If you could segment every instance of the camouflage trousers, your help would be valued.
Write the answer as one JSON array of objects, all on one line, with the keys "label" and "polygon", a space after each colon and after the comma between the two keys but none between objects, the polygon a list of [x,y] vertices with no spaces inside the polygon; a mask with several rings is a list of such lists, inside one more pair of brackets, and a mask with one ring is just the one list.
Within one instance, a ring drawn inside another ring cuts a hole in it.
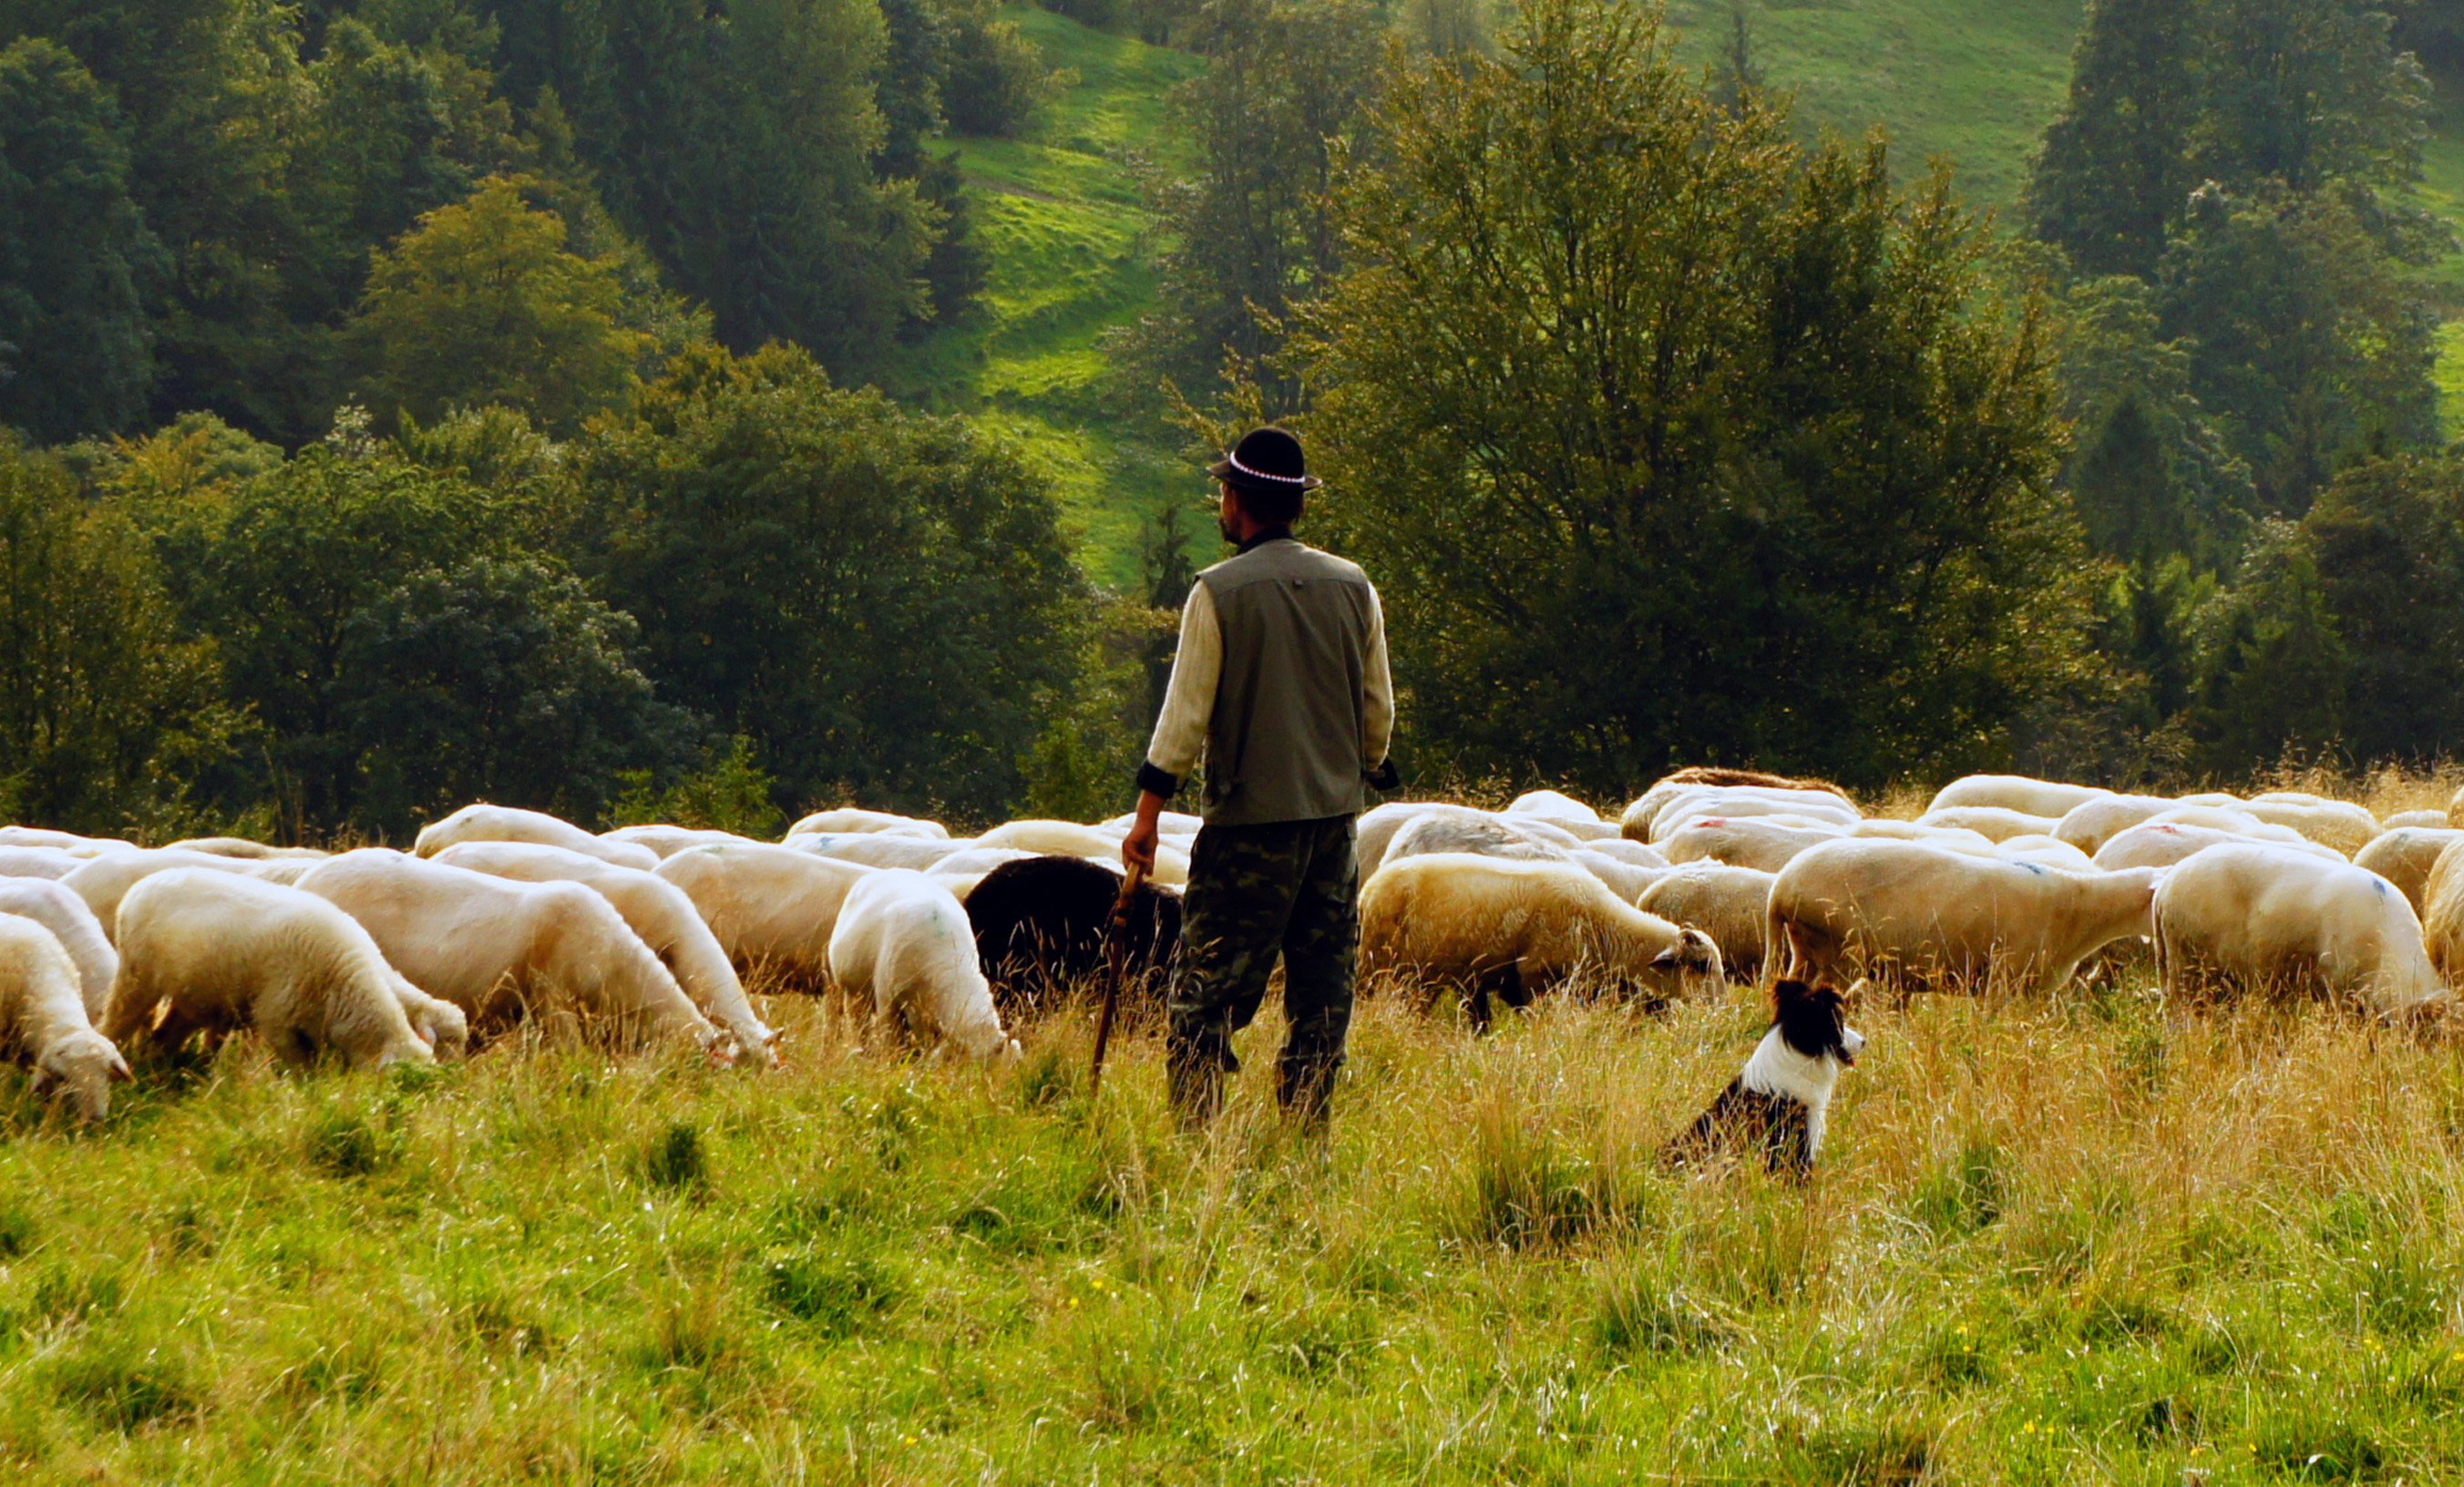
[{"label": "camouflage trousers", "polygon": [[1288,1028],[1279,1073],[1278,1097],[1287,1109],[1312,1121],[1325,1120],[1352,1014],[1358,930],[1354,818],[1347,816],[1309,820],[1203,828],[1197,839],[1184,898],[1180,965],[1169,998],[1168,1063],[1174,1103],[1185,1125],[1203,1125],[1220,1110],[1221,1076],[1238,1068],[1231,1037],[1250,1024],[1262,1005],[1279,954],[1285,969],[1284,1003]]}]

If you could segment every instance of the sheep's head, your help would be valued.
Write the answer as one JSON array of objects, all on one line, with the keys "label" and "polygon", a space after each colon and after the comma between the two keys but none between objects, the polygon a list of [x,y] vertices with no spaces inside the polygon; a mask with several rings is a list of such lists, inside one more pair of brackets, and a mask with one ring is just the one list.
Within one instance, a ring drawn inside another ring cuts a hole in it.
[{"label": "sheep's head", "polygon": [[1661,951],[1651,962],[1653,971],[1676,977],[1700,976],[1714,979],[1724,977],[1725,969],[1720,951],[1708,935],[1689,926],[1681,928],[1677,943]]},{"label": "sheep's head", "polygon": [[131,1079],[130,1068],[116,1047],[99,1033],[83,1027],[68,1033],[50,1043],[37,1056],[32,1083],[37,1094],[56,1089],[57,1097],[73,1101],[79,1116],[88,1122],[99,1122],[107,1116],[111,1082]]},{"label": "sheep's head", "polygon": [[408,1018],[413,1030],[431,1049],[438,1061],[456,1061],[467,1057],[469,1049],[469,1025],[467,1016],[459,1007],[439,1000],[411,1013]]}]

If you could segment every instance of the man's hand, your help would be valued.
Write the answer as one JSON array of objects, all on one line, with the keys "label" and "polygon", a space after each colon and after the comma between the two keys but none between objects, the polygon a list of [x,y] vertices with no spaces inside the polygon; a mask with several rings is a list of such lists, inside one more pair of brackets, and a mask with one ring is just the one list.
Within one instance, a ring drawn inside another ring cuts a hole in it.
[{"label": "man's hand", "polygon": [[1159,816],[1164,804],[1163,798],[1152,791],[1142,792],[1136,813],[1136,820],[1124,840],[1122,852],[1125,868],[1150,874],[1155,866],[1159,838]]}]

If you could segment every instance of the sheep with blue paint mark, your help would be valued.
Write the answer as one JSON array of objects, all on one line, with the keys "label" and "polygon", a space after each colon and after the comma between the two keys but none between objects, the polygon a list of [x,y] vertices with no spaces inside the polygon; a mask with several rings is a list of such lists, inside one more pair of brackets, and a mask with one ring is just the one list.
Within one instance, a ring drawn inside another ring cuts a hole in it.
[{"label": "sheep with blue paint mark", "polygon": [[2227,989],[2281,995],[2327,992],[2392,1017],[2453,1000],[2425,946],[2423,923],[2402,892],[2385,878],[2351,864],[2264,843],[2225,843],[2203,849],[2170,869],[2154,899],[2153,916],[2159,971],[2168,995]]}]

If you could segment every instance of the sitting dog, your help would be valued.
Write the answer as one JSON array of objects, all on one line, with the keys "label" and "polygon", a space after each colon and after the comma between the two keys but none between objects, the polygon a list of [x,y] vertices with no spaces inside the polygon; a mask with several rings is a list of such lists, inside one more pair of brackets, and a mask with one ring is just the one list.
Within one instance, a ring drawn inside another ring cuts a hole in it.
[{"label": "sitting dog", "polygon": [[1842,995],[1834,989],[1783,978],[1774,988],[1774,1021],[1741,1072],[1689,1128],[1670,1143],[1662,1154],[1674,1165],[1684,1165],[1721,1150],[1759,1148],[1771,1170],[1799,1175],[1811,1172],[1822,1144],[1830,1101],[1841,1068],[1851,1066],[1866,1039],[1844,1022]]}]

